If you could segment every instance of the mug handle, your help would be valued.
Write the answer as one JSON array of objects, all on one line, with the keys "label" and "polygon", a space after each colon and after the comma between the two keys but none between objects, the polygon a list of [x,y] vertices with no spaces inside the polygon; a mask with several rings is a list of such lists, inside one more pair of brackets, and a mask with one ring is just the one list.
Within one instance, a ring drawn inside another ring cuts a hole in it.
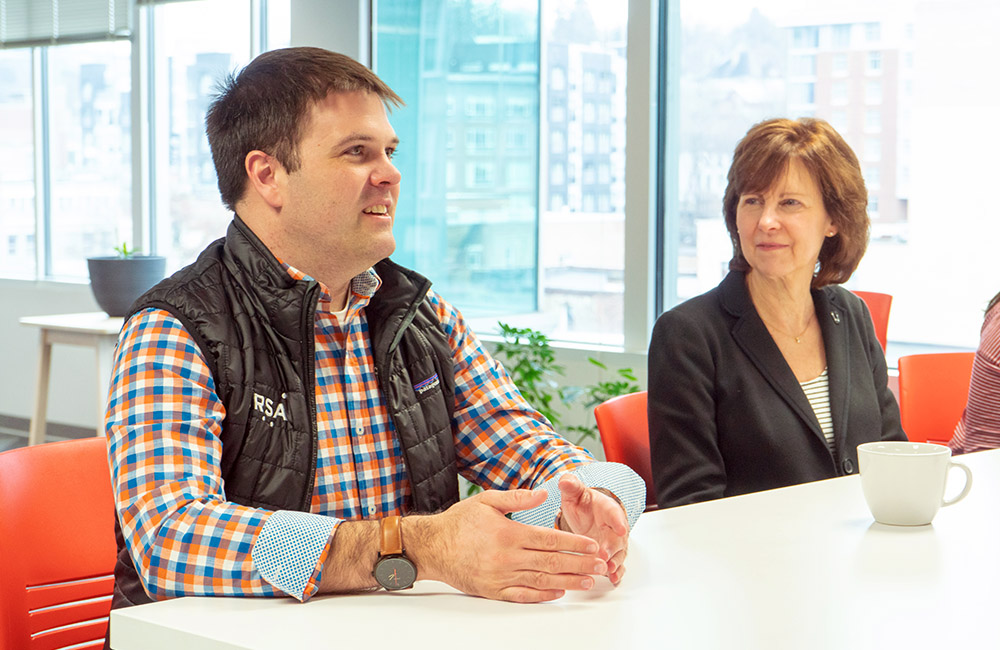
[{"label": "mug handle", "polygon": [[949,462],[948,471],[949,475],[952,468],[960,468],[965,473],[966,479],[964,488],[958,496],[949,500],[942,500],[942,507],[952,505],[960,501],[967,496],[971,488],[973,479],[971,470],[964,464],[953,462]]}]

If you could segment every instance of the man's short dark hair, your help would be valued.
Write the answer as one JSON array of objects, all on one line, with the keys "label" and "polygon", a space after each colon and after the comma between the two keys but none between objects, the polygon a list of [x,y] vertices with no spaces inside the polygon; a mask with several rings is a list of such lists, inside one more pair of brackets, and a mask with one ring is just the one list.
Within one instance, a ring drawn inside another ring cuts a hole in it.
[{"label": "man's short dark hair", "polygon": [[236,75],[230,73],[221,84],[219,93],[206,114],[206,130],[218,179],[219,190],[224,204],[233,211],[246,190],[245,158],[250,151],[260,150],[276,158],[287,171],[294,172],[299,166],[298,145],[305,119],[312,105],[323,100],[332,92],[368,91],[377,95],[385,105],[403,106],[403,100],[368,68],[347,56],[314,47],[297,47],[274,50],[261,54]]}]

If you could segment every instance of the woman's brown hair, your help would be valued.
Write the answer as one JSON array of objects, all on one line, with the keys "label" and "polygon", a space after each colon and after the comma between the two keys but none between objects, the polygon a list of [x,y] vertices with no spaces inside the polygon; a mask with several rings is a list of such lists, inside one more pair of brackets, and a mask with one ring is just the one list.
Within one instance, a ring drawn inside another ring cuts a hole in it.
[{"label": "woman's brown hair", "polygon": [[837,234],[825,239],[818,257],[818,268],[812,280],[812,287],[843,283],[853,274],[864,254],[869,240],[870,221],[867,212],[867,192],[857,157],[840,135],[826,121],[810,118],[797,119],[773,119],[755,124],[737,145],[728,176],[728,184],[724,199],[724,213],[726,226],[733,244],[733,256],[728,267],[734,271],[749,272],[750,267],[742,252],[736,225],[736,213],[741,195],[767,191],[785,172],[794,157],[805,166],[819,186],[825,208],[837,230]]}]

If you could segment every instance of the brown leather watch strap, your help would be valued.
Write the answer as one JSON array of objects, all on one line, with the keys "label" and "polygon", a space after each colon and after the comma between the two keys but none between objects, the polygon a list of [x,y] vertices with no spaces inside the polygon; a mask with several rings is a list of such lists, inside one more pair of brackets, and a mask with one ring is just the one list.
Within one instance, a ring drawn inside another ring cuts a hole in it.
[{"label": "brown leather watch strap", "polygon": [[403,548],[401,528],[401,516],[393,515],[382,519],[380,523],[380,556],[395,555],[399,555],[403,553]]}]

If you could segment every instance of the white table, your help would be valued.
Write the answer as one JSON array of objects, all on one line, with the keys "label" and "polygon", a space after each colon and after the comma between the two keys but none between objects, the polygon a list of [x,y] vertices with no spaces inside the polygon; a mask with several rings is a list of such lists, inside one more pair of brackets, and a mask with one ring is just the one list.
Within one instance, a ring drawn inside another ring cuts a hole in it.
[{"label": "white table", "polygon": [[858,475],[646,514],[635,527],[624,583],[615,590],[604,580],[591,594],[571,594],[557,602],[539,605],[515,605],[464,596],[439,583],[422,582],[411,592],[317,597],[303,605],[287,599],[182,598],[112,612],[113,647],[118,650],[326,648],[401,647],[411,650],[463,647],[476,650],[542,648],[836,649],[1000,648],[1000,627],[997,623],[1000,586],[1000,450],[963,456],[976,475],[972,492],[962,503],[940,510],[932,526],[905,528],[876,525],[865,506]]},{"label": "white table", "polygon": [[97,436],[104,436],[103,423],[112,362],[113,349],[123,322],[122,317],[110,317],[103,312],[24,317],[18,320],[21,324],[40,328],[40,349],[35,403],[29,431],[29,445],[45,442],[47,423],[47,407],[52,345],[57,343],[90,347],[94,348],[96,355],[96,400],[98,415]]}]

